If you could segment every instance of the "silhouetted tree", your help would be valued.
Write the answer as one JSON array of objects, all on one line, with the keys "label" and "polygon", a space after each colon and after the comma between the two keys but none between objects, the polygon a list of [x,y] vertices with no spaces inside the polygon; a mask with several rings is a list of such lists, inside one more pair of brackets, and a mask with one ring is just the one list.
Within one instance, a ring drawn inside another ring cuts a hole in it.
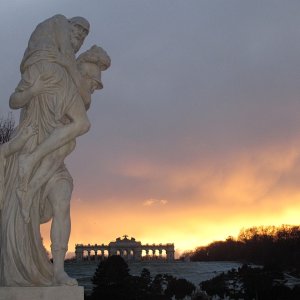
[{"label": "silhouetted tree", "polygon": [[201,284],[202,291],[203,289],[208,295],[212,296],[216,295],[223,299],[227,291],[225,279],[225,274],[223,273],[209,280],[205,281],[204,280]]},{"label": "silhouetted tree", "polygon": [[299,285],[292,288],[292,289],[286,286],[284,280],[284,276],[282,272],[275,271],[265,268],[252,268],[244,265],[237,270],[232,270],[226,273],[223,273],[210,280],[201,283],[201,288],[211,296],[219,296],[222,300],[226,297],[230,299],[239,299],[250,300],[254,299],[261,300],[294,300],[299,299],[300,291]]},{"label": "silhouetted tree", "polygon": [[9,113],[7,118],[0,117],[0,145],[7,142],[10,138],[12,133],[13,132],[15,123],[11,113]]},{"label": "silhouetted tree", "polygon": [[129,273],[129,269],[127,264],[121,256],[110,256],[107,260],[100,262],[93,277],[92,281],[94,285],[93,291],[90,297],[86,296],[86,299],[95,300],[172,300],[174,295],[176,299],[182,299],[186,296],[191,295],[195,288],[193,284],[184,279],[179,279],[167,274],[157,274],[152,281],[150,271],[144,268],[141,273],[141,276],[131,276]]},{"label": "silhouetted tree", "polygon": [[178,279],[173,277],[168,283],[168,285],[165,291],[165,295],[172,298],[174,295],[176,299],[183,299],[187,296],[191,296],[191,295],[195,290],[196,289],[195,285],[185,279]]},{"label": "silhouetted tree", "polygon": [[144,281],[147,286],[149,286],[151,282],[151,275],[149,270],[145,268],[143,268],[141,272],[141,276],[140,276],[143,281]]},{"label": "silhouetted tree", "polygon": [[97,268],[92,281],[95,286],[92,293],[91,298],[94,299],[118,300],[133,299],[131,298],[126,298],[127,296],[130,297],[128,288],[127,284],[130,276],[129,273],[129,269],[127,263],[119,256],[113,255],[115,256],[110,256],[107,260],[101,261]]},{"label": "silhouetted tree", "polygon": [[154,297],[159,298],[161,294],[162,295],[163,295],[164,287],[164,279],[162,274],[157,274],[154,278],[150,285],[149,290],[150,288],[150,292]]},{"label": "silhouetted tree", "polygon": [[139,286],[135,287],[139,290],[139,294],[142,294],[146,300],[147,299],[150,297],[151,293],[150,289],[151,281],[151,275],[149,270],[145,268],[143,268],[141,272],[141,275],[137,281],[138,281],[137,284]]}]

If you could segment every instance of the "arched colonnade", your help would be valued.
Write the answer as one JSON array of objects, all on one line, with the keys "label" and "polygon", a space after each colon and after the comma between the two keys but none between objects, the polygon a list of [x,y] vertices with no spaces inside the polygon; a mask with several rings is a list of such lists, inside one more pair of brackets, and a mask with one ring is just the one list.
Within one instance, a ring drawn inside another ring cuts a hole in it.
[{"label": "arched colonnade", "polygon": [[87,244],[88,245],[80,244],[76,244],[75,249],[76,261],[88,260],[101,260],[109,256],[115,255],[119,255],[128,261],[154,260],[158,260],[173,261],[175,252],[174,244],[170,243],[164,244],[147,244],[143,245],[139,242],[133,238],[129,239],[125,234],[124,239],[118,238],[113,242],[111,242],[107,245],[101,244],[103,245],[93,244],[95,245]]}]

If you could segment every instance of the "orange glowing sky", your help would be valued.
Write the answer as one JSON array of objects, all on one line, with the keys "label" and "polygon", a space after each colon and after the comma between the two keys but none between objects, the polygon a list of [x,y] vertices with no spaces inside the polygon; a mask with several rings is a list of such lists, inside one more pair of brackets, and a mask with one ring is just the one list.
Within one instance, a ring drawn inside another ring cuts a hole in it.
[{"label": "orange glowing sky", "polygon": [[[237,236],[240,229],[258,225],[264,225],[299,224],[300,199],[299,180],[299,157],[297,149],[300,145],[295,143],[294,147],[280,147],[272,152],[268,149],[263,149],[236,156],[232,160],[220,161],[215,165],[211,162],[195,162],[194,166],[169,167],[143,162],[129,162],[128,169],[124,166],[115,172],[140,182],[144,179],[157,185],[166,187],[165,197],[155,197],[143,198],[139,196],[113,195],[118,193],[117,189],[111,192],[112,198],[108,199],[100,198],[92,191],[83,198],[79,197],[79,188],[75,189],[72,201],[72,234],[70,242],[70,251],[74,250],[71,246],[77,243],[107,243],[125,233],[135,237],[145,243],[156,243],[174,242],[178,253],[210,242],[214,240],[224,239],[229,235]],[[284,151],[286,157],[281,157]],[[50,241],[46,240],[47,246]]]},{"label": "orange glowing sky", "polygon": [[[0,54],[0,84],[0,116],[9,112],[8,99],[20,79],[19,65],[30,34],[39,22],[57,13],[62,13],[68,17],[82,15],[91,22],[91,30],[82,51],[96,43],[106,49],[112,60],[112,67],[103,74],[104,89],[95,93],[89,115],[92,125],[90,132],[77,140],[77,149],[65,160],[75,183],[72,199],[72,230],[68,251],[73,252],[76,243],[107,243],[124,234],[134,237],[143,243],[161,243],[174,242],[177,254],[228,236],[237,236],[241,228],[259,225],[299,224],[300,206],[300,84],[300,21],[299,16],[300,2],[271,0],[229,1],[179,1],[103,0],[89,0],[87,5],[80,0],[60,1],[17,0],[10,3],[0,4],[0,35],[2,43]],[[49,224],[41,226],[45,244],[49,248]]]}]

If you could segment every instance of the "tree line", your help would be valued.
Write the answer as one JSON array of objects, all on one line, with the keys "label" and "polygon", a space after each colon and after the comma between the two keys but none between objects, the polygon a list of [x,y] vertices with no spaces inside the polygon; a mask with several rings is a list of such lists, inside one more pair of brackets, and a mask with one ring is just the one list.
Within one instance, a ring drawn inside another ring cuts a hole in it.
[{"label": "tree line", "polygon": [[300,269],[300,226],[283,225],[279,227],[271,226],[265,226],[253,227],[246,229],[242,229],[236,239],[230,236],[224,241],[215,241],[206,246],[196,248],[195,250],[188,253],[192,261],[242,261],[255,263],[265,265],[275,265],[283,267],[283,268],[292,267]]},{"label": "tree line", "polygon": [[222,273],[211,279],[200,283],[201,289],[206,292],[210,299],[235,299],[254,300],[252,299],[261,300],[300,300],[300,285],[287,285],[285,273],[268,267],[251,267],[246,264],[236,270],[234,269],[226,273]]}]

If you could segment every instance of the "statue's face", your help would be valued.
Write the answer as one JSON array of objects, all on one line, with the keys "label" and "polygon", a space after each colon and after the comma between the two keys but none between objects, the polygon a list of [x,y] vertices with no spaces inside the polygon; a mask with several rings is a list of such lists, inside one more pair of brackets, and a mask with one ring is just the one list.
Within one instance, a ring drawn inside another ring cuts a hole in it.
[{"label": "statue's face", "polygon": [[102,89],[103,87],[101,80],[101,72],[100,68],[96,65],[91,63],[83,63],[81,67],[81,71],[83,72],[86,83],[88,89],[91,94],[96,90],[98,89]]},{"label": "statue's face", "polygon": [[100,89],[99,86],[99,82],[98,82],[95,80],[91,78],[88,78],[87,81],[87,85],[90,93],[93,94],[96,89]]},{"label": "statue's face", "polygon": [[88,34],[88,31],[84,28],[78,24],[72,24],[71,27],[71,44],[74,50],[74,53],[77,53],[82,45],[84,41],[84,40]]}]

